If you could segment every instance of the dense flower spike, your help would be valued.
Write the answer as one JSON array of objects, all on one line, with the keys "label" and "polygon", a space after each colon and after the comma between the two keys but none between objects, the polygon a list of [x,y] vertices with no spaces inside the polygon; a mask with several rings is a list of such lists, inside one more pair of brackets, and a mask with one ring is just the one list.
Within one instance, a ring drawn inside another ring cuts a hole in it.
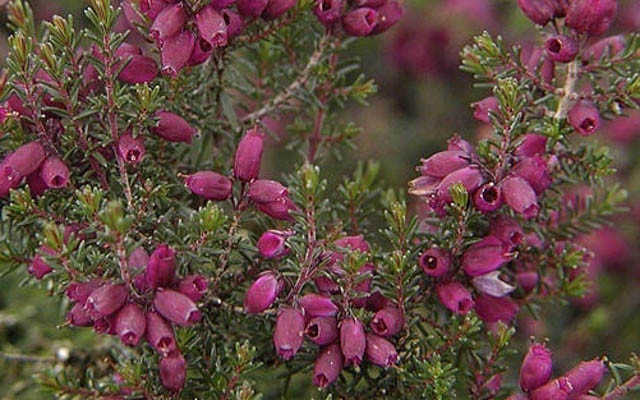
[{"label": "dense flower spike", "polygon": [[303,314],[298,310],[291,308],[285,308],[279,312],[276,322],[275,329],[273,336],[273,341],[278,355],[285,360],[290,360],[298,351],[302,345],[304,337],[305,322]]},{"label": "dense flower spike", "polygon": [[177,351],[177,346],[176,344],[173,330],[168,322],[159,314],[152,311],[146,312],[146,339],[153,348],[164,357],[168,356],[168,355]]},{"label": "dense flower spike", "polygon": [[266,273],[260,277],[250,286],[245,295],[244,302],[244,307],[247,312],[252,313],[259,313],[267,309],[274,303],[279,291],[279,285],[278,280],[273,273]]},{"label": "dense flower spike", "polygon": [[318,355],[314,364],[313,381],[314,385],[320,388],[324,388],[336,381],[343,367],[343,359],[340,348],[337,344],[332,344],[323,348]]},{"label": "dense flower spike", "polygon": [[232,190],[232,183],[230,179],[214,171],[200,171],[188,176],[185,179],[185,184],[193,193],[202,197],[208,200],[221,201],[225,200],[231,196]]},{"label": "dense flower spike", "polygon": [[592,103],[583,100],[576,103],[569,111],[567,115],[567,119],[569,123],[576,131],[578,133],[583,136],[589,136],[595,133],[600,128],[600,118],[598,110]]},{"label": "dense flower spike", "polygon": [[312,317],[326,317],[335,316],[339,308],[332,302],[330,298],[322,295],[312,293],[306,295],[299,299],[299,303],[305,312],[305,315]]},{"label": "dense flower spike", "polygon": [[139,136],[134,138],[130,131],[119,137],[118,145],[118,149],[119,155],[126,163],[133,164],[137,164],[141,161],[145,154],[146,150],[144,144],[143,136]]},{"label": "dense flower spike", "polygon": [[435,277],[440,277],[444,275],[449,271],[451,264],[451,256],[449,251],[439,248],[431,248],[421,254],[419,260],[419,264],[422,269],[427,275]]},{"label": "dense flower spike", "polygon": [[166,357],[162,358],[159,365],[159,370],[162,383],[165,388],[171,391],[176,392],[181,391],[185,384],[187,367],[186,361],[182,354],[178,352],[174,352]]},{"label": "dense flower spike", "polygon": [[439,284],[436,288],[437,294],[440,301],[443,305],[451,311],[458,314],[466,314],[473,308],[474,304],[471,294],[468,289],[458,282],[451,282],[453,283]]},{"label": "dense flower spike", "polygon": [[132,346],[136,346],[144,335],[146,330],[146,321],[145,314],[139,306],[133,303],[129,303],[120,309],[115,319],[115,331],[125,345]]},{"label": "dense flower spike", "polygon": [[146,280],[149,285],[154,288],[161,287],[167,287],[171,285],[175,278],[175,270],[176,266],[175,261],[175,250],[174,250],[166,244],[162,244],[157,247],[151,255],[147,264],[146,273]]},{"label": "dense flower spike", "polygon": [[168,289],[161,289],[156,292],[153,304],[158,313],[175,324],[183,326],[191,326],[201,320],[201,314],[196,305],[189,297],[179,292]]},{"label": "dense flower spike", "polygon": [[585,33],[594,36],[600,35],[607,31],[613,21],[617,11],[617,0],[572,0],[570,3],[566,13],[566,18],[565,22],[567,26],[581,33]]},{"label": "dense flower spike", "polygon": [[366,338],[364,328],[362,324],[358,319],[352,317],[341,321],[340,326],[340,346],[345,359],[345,366],[352,365],[358,366],[362,362],[366,346]]},{"label": "dense flower spike", "polygon": [[366,356],[369,361],[378,366],[386,368],[396,363],[398,359],[398,355],[394,345],[384,338],[369,332],[366,336]]},{"label": "dense flower spike", "polygon": [[313,342],[319,345],[327,345],[334,342],[338,337],[337,320],[333,317],[315,317],[308,322],[305,331],[308,338]]},{"label": "dense flower spike", "polygon": [[528,392],[533,390],[545,384],[550,380],[552,372],[552,367],[551,352],[543,344],[533,343],[525,356],[520,369],[519,383],[522,390]]},{"label": "dense flower spike", "polygon": [[190,124],[177,114],[165,111],[161,111],[156,114],[160,121],[157,126],[153,128],[153,132],[157,135],[171,142],[180,142],[191,143],[193,137],[196,133],[195,129],[189,125]]},{"label": "dense flower spike", "polygon": [[248,131],[239,143],[235,154],[234,169],[234,176],[239,179],[245,181],[251,181],[258,178],[260,170],[263,151],[264,134],[257,128]]}]

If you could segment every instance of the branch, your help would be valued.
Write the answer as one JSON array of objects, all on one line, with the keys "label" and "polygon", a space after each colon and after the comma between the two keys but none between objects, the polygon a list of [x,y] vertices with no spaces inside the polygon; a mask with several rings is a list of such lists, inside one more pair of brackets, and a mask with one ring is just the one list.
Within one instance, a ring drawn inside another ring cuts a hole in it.
[{"label": "branch", "polygon": [[621,398],[631,390],[636,389],[640,386],[640,374],[636,374],[625,383],[617,387],[610,393],[606,395],[601,398],[603,400],[616,400]]},{"label": "branch", "polygon": [[301,87],[305,85],[315,67],[319,64],[326,49],[329,44],[329,37],[325,34],[321,39],[316,49],[311,55],[307,64],[297,78],[282,92],[276,96],[270,101],[259,109],[243,117],[241,121],[245,122],[258,120],[275,110],[279,106],[288,102],[296,93]]},{"label": "branch", "polygon": [[567,113],[569,108],[573,101],[573,96],[575,91],[575,87],[578,80],[578,62],[579,61],[575,60],[568,64],[567,69],[567,74],[564,87],[564,92],[563,96],[558,105],[558,107],[554,116],[555,120],[560,120],[566,118]]}]

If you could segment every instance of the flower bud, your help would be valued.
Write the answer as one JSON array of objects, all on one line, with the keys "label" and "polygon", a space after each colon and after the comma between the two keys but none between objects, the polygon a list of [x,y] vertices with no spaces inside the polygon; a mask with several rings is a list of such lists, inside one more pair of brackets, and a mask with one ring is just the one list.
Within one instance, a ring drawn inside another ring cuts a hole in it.
[{"label": "flower bud", "polygon": [[[223,9],[221,12],[227,26],[227,33],[228,41],[239,35],[243,32],[245,27],[243,18],[235,12],[229,9]],[[259,2],[261,0],[252,0],[255,2]]]},{"label": "flower bud", "polygon": [[262,14],[263,19],[267,20],[271,20],[279,18],[281,16],[296,5],[297,0],[269,0],[267,7],[264,10]]},{"label": "flower bud", "polygon": [[428,158],[421,160],[422,164],[418,169],[421,174],[442,178],[446,177],[448,175],[469,165],[470,158],[464,151],[451,151],[449,150],[436,153]]},{"label": "flower bud", "polygon": [[530,347],[523,360],[520,370],[520,376],[519,380],[521,389],[526,392],[532,391],[545,384],[550,380],[552,373],[552,366],[551,351],[546,348],[543,344],[533,343]]},{"label": "flower bud", "polygon": [[112,314],[119,309],[125,304],[128,294],[128,290],[124,284],[120,284],[116,285],[107,283],[93,290],[87,299],[85,306],[89,314],[95,319],[107,316]]},{"label": "flower bud", "polygon": [[288,192],[286,187],[276,181],[270,180],[257,180],[250,183],[248,196],[251,200],[258,204],[264,204],[278,201],[287,195]]},{"label": "flower bud", "polygon": [[270,0],[237,0],[236,5],[238,11],[242,16],[247,17],[257,17],[262,14]]},{"label": "flower bud", "polygon": [[544,26],[554,17],[555,11],[553,4],[553,0],[518,0],[518,4],[522,10],[525,15],[536,24]]},{"label": "flower bud", "polygon": [[258,252],[263,257],[268,259],[279,258],[288,254],[289,250],[286,246],[286,242],[287,234],[284,232],[276,230],[268,230],[262,234],[257,243]]},{"label": "flower bud", "polygon": [[[162,72],[172,77],[176,77],[182,69],[186,66],[190,59],[195,45],[196,39],[193,33],[189,30],[185,30],[176,35],[166,39],[162,47],[161,52]],[[179,142],[184,140],[175,140]]]},{"label": "flower bud", "polygon": [[566,14],[565,25],[581,33],[586,33],[592,36],[597,36],[602,34],[607,31],[614,19],[617,9],[617,0],[571,0]]},{"label": "flower bud", "polygon": [[422,269],[427,275],[435,277],[440,277],[444,275],[449,271],[451,263],[451,256],[448,250],[437,248],[431,248],[421,254],[419,260],[419,264]]},{"label": "flower bud", "polygon": [[447,203],[451,201],[450,189],[455,184],[462,184],[469,194],[472,195],[484,182],[484,178],[479,168],[472,166],[468,166],[452,173],[446,176],[439,184],[436,191],[438,199],[443,202]]},{"label": "flower bud", "polygon": [[333,303],[329,297],[313,293],[310,293],[299,299],[299,303],[308,317],[326,317],[335,316],[338,311],[338,307]]},{"label": "flower bud", "polygon": [[348,318],[340,322],[340,342],[342,353],[345,358],[345,366],[352,365],[356,366],[360,364],[363,358],[366,345],[366,338],[364,328],[361,322],[355,318]]},{"label": "flower bud", "polygon": [[441,303],[452,312],[459,314],[466,314],[473,308],[474,304],[471,294],[468,289],[458,282],[452,282],[445,284],[439,284],[436,289],[438,297]]},{"label": "flower bud", "polygon": [[20,183],[23,178],[39,169],[45,159],[45,153],[44,148],[38,141],[34,141],[21,146],[15,151],[7,156],[0,165],[0,173],[8,182],[12,188],[16,188]]},{"label": "flower bud", "polygon": [[196,130],[186,121],[181,117],[174,113],[163,111],[157,113],[159,120],[158,125],[151,129],[155,134],[171,142],[180,142],[191,143],[193,137],[196,133]]},{"label": "flower bud", "polygon": [[68,185],[70,173],[66,165],[57,157],[49,157],[43,162],[40,174],[41,177],[44,182],[49,188],[56,189],[62,188]]},{"label": "flower bud", "polygon": [[223,15],[211,6],[205,6],[200,10],[196,16],[196,24],[201,38],[208,42],[212,48],[222,47],[227,45],[227,26],[225,21]]},{"label": "flower bud", "polygon": [[259,313],[269,308],[276,301],[280,286],[278,280],[274,274],[269,272],[262,275],[250,286],[245,295],[244,302],[244,308],[249,313]]},{"label": "flower bud", "polygon": [[347,34],[351,36],[367,36],[373,31],[378,22],[378,13],[374,9],[366,7],[354,9],[346,13],[342,18],[342,27]]},{"label": "flower bud", "polygon": [[473,198],[474,206],[480,211],[486,213],[494,211],[498,209],[502,204],[502,193],[500,187],[495,185],[492,181],[480,187],[474,194]]},{"label": "flower bud", "polygon": [[136,346],[144,335],[146,330],[146,319],[144,313],[140,307],[133,303],[129,303],[120,309],[115,319],[115,331],[125,345],[130,346]]},{"label": "flower bud", "polygon": [[463,254],[461,263],[462,267],[467,274],[471,276],[479,276],[496,270],[501,267],[504,263],[510,261],[512,257],[508,252],[508,247],[494,236],[488,236],[470,246]]},{"label": "flower bud", "polygon": [[510,285],[500,279],[500,271],[494,271],[486,274],[474,277],[472,281],[473,286],[481,293],[496,297],[503,297],[515,290],[515,286]]},{"label": "flower bud", "polygon": [[405,11],[404,7],[401,3],[396,0],[390,0],[376,10],[378,14],[378,19],[377,23],[373,29],[371,34],[378,34],[382,33],[386,31],[398,22],[403,16]]},{"label": "flower bud", "polygon": [[524,135],[522,140],[514,152],[514,155],[518,157],[533,157],[537,155],[541,155],[545,153],[546,149],[546,144],[548,139],[546,136],[530,133]]},{"label": "flower bud", "polygon": [[564,35],[554,35],[545,42],[546,51],[552,61],[557,62],[566,63],[572,61],[577,55],[579,48],[577,41],[572,37]]},{"label": "flower bud", "polygon": [[400,309],[396,307],[385,307],[376,313],[371,321],[370,325],[373,332],[380,336],[387,337],[392,336],[400,332],[404,324],[404,318]]},{"label": "flower bud", "polygon": [[154,59],[142,55],[142,51],[137,47],[126,43],[123,43],[116,51],[116,56],[122,58],[123,61],[130,59],[126,66],[121,71],[118,76],[119,79],[124,82],[130,84],[138,84],[150,82],[156,78],[158,74],[158,67]]},{"label": "flower bud", "polygon": [[127,131],[124,135],[120,136],[118,143],[118,152],[120,157],[127,163],[132,164],[136,164],[140,162],[146,151],[143,138],[140,134],[138,137],[134,138],[130,131]]},{"label": "flower bud", "polygon": [[343,0],[316,0],[315,4],[313,8],[313,12],[321,23],[327,27],[333,26],[333,24],[339,20],[341,16],[344,4]]},{"label": "flower bud", "polygon": [[162,384],[166,389],[173,392],[180,392],[184,386],[186,375],[187,366],[186,361],[182,355],[182,354],[176,351],[166,357],[162,358],[159,364],[159,371]]},{"label": "flower bud", "polygon": [[225,200],[231,196],[232,190],[232,183],[230,179],[218,173],[211,171],[200,171],[185,178],[185,184],[193,193],[202,197],[208,200],[221,201]]},{"label": "flower bud", "polygon": [[583,136],[590,136],[598,130],[600,126],[600,118],[598,109],[591,103],[585,100],[581,100],[576,103],[569,111],[567,115],[567,120],[572,127],[577,131],[577,133]]},{"label": "flower bud", "polygon": [[146,339],[149,344],[164,357],[176,351],[177,347],[173,330],[169,323],[161,316],[157,313],[149,310],[146,314]]},{"label": "flower bud", "polygon": [[291,308],[286,308],[281,310],[277,318],[273,339],[276,350],[279,356],[286,361],[291,359],[298,351],[302,345],[304,337],[304,333],[305,323],[303,314],[298,310]]},{"label": "flower bud", "polygon": [[306,334],[313,343],[320,345],[326,345],[334,342],[338,337],[337,320],[333,317],[315,317],[310,320],[307,325],[305,331]]},{"label": "flower bud", "polygon": [[485,295],[480,295],[475,300],[475,310],[478,315],[484,322],[493,323],[500,321],[507,323],[511,322],[515,317],[519,309],[518,305],[508,297],[496,297]]},{"label": "flower bud", "polygon": [[245,181],[251,181],[258,178],[262,159],[263,149],[264,134],[256,128],[248,131],[244,137],[240,141],[237,148],[234,161],[234,176],[239,179]]},{"label": "flower bud", "polygon": [[320,388],[325,388],[334,382],[338,378],[343,367],[343,358],[339,346],[336,344],[331,344],[321,349],[317,357],[314,365],[313,384]]},{"label": "flower bud", "polygon": [[366,355],[368,360],[372,363],[381,367],[386,368],[396,363],[398,359],[398,355],[394,345],[384,338],[369,332],[366,336]]},{"label": "flower bud", "polygon": [[529,400],[564,400],[568,399],[568,396],[572,389],[571,385],[566,378],[562,377],[550,381],[546,384],[538,388],[531,392],[529,396]]},{"label": "flower bud", "polygon": [[552,183],[552,179],[547,168],[547,163],[541,156],[536,156],[532,157],[524,157],[512,168],[511,172],[527,181],[537,194],[543,193]]},{"label": "flower bud", "polygon": [[585,52],[584,60],[599,61],[605,53],[606,54],[611,57],[613,57],[623,51],[626,45],[626,41],[624,35],[618,35],[614,36],[611,36],[600,40],[589,47]]},{"label": "flower bud", "polygon": [[189,275],[184,278],[179,282],[177,286],[177,290],[188,297],[194,302],[199,301],[203,297],[207,290],[208,286],[208,282],[206,277],[199,275]]},{"label": "flower bud", "polygon": [[149,31],[151,37],[162,45],[164,45],[165,40],[178,34],[182,29],[185,24],[186,19],[186,15],[182,1],[164,8],[162,11],[161,10],[155,19]]},{"label": "flower bud", "polygon": [[595,358],[594,360],[582,362],[565,374],[564,376],[571,385],[573,390],[570,393],[570,397],[573,398],[587,393],[591,390],[597,387],[606,371],[606,367],[602,361]]},{"label": "flower bud", "polygon": [[175,251],[166,244],[160,244],[151,255],[147,264],[146,273],[146,279],[148,284],[154,288],[171,286],[175,278]]},{"label": "flower bud", "polygon": [[93,321],[91,317],[87,312],[84,307],[82,303],[76,303],[67,314],[66,318],[70,325],[78,327],[87,327],[92,325]]},{"label": "flower bud", "polygon": [[473,116],[478,120],[484,123],[488,124],[490,123],[489,114],[490,112],[497,113],[498,111],[499,103],[497,97],[491,96],[474,103],[472,105],[474,112]]},{"label": "flower bud", "polygon": [[537,216],[540,208],[538,204],[535,191],[527,181],[517,176],[510,176],[501,182],[501,188],[505,201],[509,207],[526,218],[532,218]]},{"label": "flower bud", "polygon": [[190,326],[201,320],[201,314],[196,305],[189,297],[177,291],[166,289],[161,289],[156,292],[153,304],[158,313],[171,322],[181,326]]}]

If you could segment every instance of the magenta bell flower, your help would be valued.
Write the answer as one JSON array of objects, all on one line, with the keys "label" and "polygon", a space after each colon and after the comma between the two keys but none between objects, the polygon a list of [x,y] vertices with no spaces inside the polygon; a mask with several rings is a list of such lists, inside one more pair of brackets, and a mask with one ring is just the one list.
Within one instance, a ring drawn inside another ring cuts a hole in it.
[{"label": "magenta bell flower", "polygon": [[516,274],[516,280],[518,284],[523,290],[526,293],[528,293],[535,289],[538,283],[539,279],[538,273],[535,271],[523,271]]},{"label": "magenta bell flower", "polygon": [[569,5],[566,14],[565,24],[569,27],[581,33],[586,33],[592,36],[597,36],[602,34],[607,31],[614,19],[617,11],[617,0],[572,0]]},{"label": "magenta bell flower", "polygon": [[440,284],[435,288],[440,301],[446,308],[455,313],[463,315],[467,313],[473,308],[474,304],[471,294],[468,289],[458,282],[450,282],[452,283]]},{"label": "magenta bell flower", "polygon": [[591,103],[582,99],[574,105],[569,111],[567,115],[567,120],[572,127],[577,131],[577,133],[583,136],[589,136],[595,133],[600,128],[600,118],[598,109]]},{"label": "magenta bell flower", "polygon": [[316,0],[315,4],[313,7],[313,12],[321,23],[327,27],[333,26],[340,18],[341,16],[344,4],[343,0]]},{"label": "magenta bell flower", "polygon": [[259,313],[269,308],[275,301],[279,292],[280,286],[278,280],[274,274],[269,272],[262,275],[250,286],[245,295],[244,302],[244,308],[249,313]]},{"label": "magenta bell flower", "polygon": [[177,286],[177,290],[181,293],[185,295],[195,302],[199,301],[204,295],[206,293],[208,286],[208,281],[206,277],[199,275],[189,275],[184,278],[179,282]]},{"label": "magenta bell flower", "polygon": [[522,140],[514,152],[514,155],[518,157],[533,157],[537,155],[541,155],[545,153],[546,149],[546,144],[548,139],[546,136],[531,133],[525,134],[522,138]]},{"label": "magenta bell flower", "polygon": [[84,307],[83,304],[76,303],[67,314],[66,318],[70,325],[77,327],[88,327],[93,324],[93,320]]},{"label": "magenta bell flower", "polygon": [[540,208],[538,204],[535,191],[527,181],[517,176],[508,176],[500,185],[503,196],[507,205],[516,212],[522,215],[526,218],[532,218],[537,216]]},{"label": "magenta bell flower", "polygon": [[43,162],[40,175],[45,184],[52,189],[59,189],[68,185],[70,173],[68,168],[58,157],[49,157]]},{"label": "magenta bell flower", "polygon": [[401,331],[404,325],[404,317],[400,309],[396,307],[385,307],[376,313],[371,321],[370,325],[373,332],[380,336],[387,337],[395,335]]},{"label": "magenta bell flower", "polygon": [[451,256],[448,250],[438,248],[431,248],[422,253],[419,258],[419,265],[426,274],[433,277],[440,277],[444,275],[449,271],[451,264]]},{"label": "magenta bell flower", "polygon": [[476,153],[473,145],[467,141],[463,139],[456,135],[447,140],[447,150],[452,151],[461,151],[467,155],[471,159],[476,158]]},{"label": "magenta bell flower", "polygon": [[544,26],[555,16],[556,12],[555,8],[553,4],[553,0],[518,0],[518,4],[525,15],[536,24]]},{"label": "magenta bell flower", "polygon": [[594,360],[582,362],[564,375],[564,376],[571,385],[572,389],[570,393],[570,399],[581,395],[586,394],[591,390],[598,386],[607,368],[601,360],[595,359]]},{"label": "magenta bell flower", "polygon": [[493,236],[488,236],[470,246],[463,254],[461,262],[461,266],[468,275],[473,276],[483,275],[496,270],[501,267],[504,263],[511,260],[512,256],[509,252],[508,246]]},{"label": "magenta bell flower", "polygon": [[626,44],[626,40],[624,35],[617,35],[615,36],[611,36],[600,40],[592,45],[586,49],[584,59],[597,61],[601,59],[604,54],[606,54],[611,57],[613,57],[617,55],[624,50]]},{"label": "magenta bell flower", "polygon": [[188,30],[184,30],[178,34],[169,38],[167,38],[162,46],[161,52],[162,72],[173,77],[176,77],[182,69],[186,66],[190,59],[194,49],[196,40],[194,34]]},{"label": "magenta bell flower", "polygon": [[130,60],[126,66],[122,69],[118,76],[119,79],[126,83],[133,84],[147,83],[156,78],[158,74],[158,68],[156,62],[152,58],[143,56],[142,50],[136,46],[128,43],[124,43],[116,50],[115,55],[125,61],[130,58]]},{"label": "magenta bell flower", "polygon": [[238,11],[242,16],[247,17],[257,17],[261,15],[267,6],[270,0],[237,0],[236,5]]},{"label": "magenta bell flower", "polygon": [[162,384],[166,389],[173,392],[180,392],[184,386],[186,375],[187,366],[186,361],[180,352],[176,351],[166,357],[162,358],[159,364],[159,371]]},{"label": "magenta bell flower", "polygon": [[472,279],[472,283],[479,293],[480,293],[496,297],[504,297],[515,290],[515,286],[510,285],[500,279],[500,271],[494,271],[483,275],[477,276]]},{"label": "magenta bell flower", "polygon": [[573,37],[562,35],[554,35],[545,42],[546,51],[550,59],[555,62],[567,63],[573,60],[577,55],[579,48],[577,41]]},{"label": "magenta bell flower", "polygon": [[346,13],[342,18],[342,27],[347,34],[351,36],[368,36],[374,29],[378,22],[378,13],[374,9],[366,7],[354,9]]},{"label": "magenta bell flower", "polygon": [[286,246],[286,240],[288,235],[285,232],[276,230],[268,230],[262,234],[257,243],[258,252],[263,257],[269,259],[279,258],[288,254],[289,250]]},{"label": "magenta bell flower", "polygon": [[364,328],[361,322],[355,318],[348,318],[340,322],[340,344],[342,352],[345,358],[345,366],[352,365],[360,365],[364,356],[366,345],[366,338]]},{"label": "magenta bell flower", "polygon": [[[32,259],[27,271],[37,279],[39,280],[54,270],[43,259],[40,254],[36,254],[36,256]],[[48,247],[44,245],[40,247],[39,252],[51,256],[57,255],[55,251]]]},{"label": "magenta bell flower", "polygon": [[140,134],[138,137],[134,138],[130,131],[128,131],[120,137],[118,143],[118,152],[120,157],[127,163],[132,164],[136,164],[140,162],[144,156],[146,151],[144,144],[144,139]]},{"label": "magenta bell flower", "polygon": [[537,194],[543,193],[552,183],[552,179],[547,167],[547,163],[541,156],[535,156],[531,157],[524,157],[512,168],[511,172],[527,181]]},{"label": "magenta bell flower", "polygon": [[552,380],[546,384],[538,388],[531,392],[529,396],[529,400],[547,400],[551,399],[556,400],[567,400],[570,393],[571,393],[572,389],[571,383],[564,377],[560,377]]},{"label": "magenta bell flower", "polygon": [[151,255],[147,264],[146,273],[146,280],[149,285],[154,288],[171,286],[175,278],[175,270],[176,266],[175,261],[175,251],[166,244],[160,244]]},{"label": "magenta bell flower", "polygon": [[277,319],[273,339],[276,350],[279,356],[286,361],[290,360],[298,351],[302,345],[304,337],[304,333],[305,323],[303,314],[298,310],[291,308],[285,308],[279,312]]},{"label": "magenta bell flower", "polygon": [[250,184],[248,194],[251,200],[259,204],[277,201],[287,195],[287,188],[278,182],[271,180],[256,180]]},{"label": "magenta bell flower", "polygon": [[212,48],[223,47],[227,45],[228,36],[227,35],[227,25],[222,14],[211,6],[206,6],[200,10],[196,16],[196,24],[201,38],[208,42]]},{"label": "magenta bell flower", "polygon": [[343,367],[343,357],[338,344],[331,344],[321,349],[317,357],[314,365],[313,382],[314,385],[320,388],[325,388],[334,382],[338,378]]},{"label": "magenta bell flower", "polygon": [[110,315],[119,309],[125,304],[128,294],[128,288],[123,284],[104,284],[91,292],[86,301],[85,307],[92,318],[96,319]]},{"label": "magenta bell flower", "polygon": [[381,367],[386,368],[396,363],[398,359],[398,355],[394,345],[384,338],[369,332],[366,336],[366,358],[372,363]]},{"label": "magenta bell flower", "polygon": [[484,322],[491,323],[501,321],[508,323],[514,319],[519,309],[518,305],[508,297],[496,297],[485,295],[480,295],[475,300],[475,310],[478,315]]},{"label": "magenta bell flower", "polygon": [[186,65],[190,66],[194,66],[199,65],[207,61],[213,53],[214,48],[205,40],[202,37],[198,36],[195,41],[193,50]]},{"label": "magenta bell flower", "polygon": [[239,143],[236,152],[234,162],[234,176],[239,179],[245,181],[251,181],[258,178],[260,169],[263,151],[264,134],[257,128],[248,131]]},{"label": "magenta bell flower", "polygon": [[232,183],[230,179],[218,173],[211,171],[200,171],[186,177],[185,182],[186,186],[195,194],[200,196],[208,200],[221,201],[225,200],[231,196],[232,190]]},{"label": "magenta bell flower", "polygon": [[335,316],[338,311],[338,307],[332,302],[330,298],[319,294],[311,293],[299,298],[299,303],[308,317],[326,317]]},{"label": "magenta bell flower", "polygon": [[473,199],[474,205],[480,212],[488,213],[499,209],[502,204],[502,192],[499,186],[497,186],[492,182],[490,182],[481,186],[474,194]]},{"label": "magenta bell flower", "polygon": [[484,178],[479,168],[472,166],[468,166],[452,173],[446,176],[439,184],[436,191],[438,199],[446,204],[451,201],[450,189],[453,185],[458,183],[463,185],[469,194],[472,195],[484,182]]},{"label": "magenta bell flower", "polygon": [[101,334],[112,335],[116,335],[115,326],[115,319],[116,313],[111,313],[113,314],[107,315],[102,317],[94,318],[93,327],[95,332]]},{"label": "magenta bell flower", "polygon": [[156,17],[149,31],[151,37],[162,45],[164,45],[165,40],[178,34],[184,26],[186,21],[186,14],[183,3],[179,2],[163,9]]},{"label": "magenta bell flower", "polygon": [[422,165],[417,169],[421,174],[440,178],[444,178],[448,175],[469,165],[470,159],[467,153],[462,151],[453,151],[449,150],[436,153],[428,158],[426,159],[421,159]]},{"label": "magenta bell flower", "polygon": [[84,306],[85,303],[92,291],[96,289],[102,285],[102,281],[96,279],[86,282],[71,282],[68,286],[65,292],[67,296],[70,300],[75,302]]},{"label": "magenta bell flower", "polygon": [[146,319],[144,313],[140,307],[133,303],[129,303],[120,309],[115,318],[115,331],[125,345],[130,346],[136,346],[144,335],[146,330]]},{"label": "magenta bell flower", "polygon": [[133,28],[135,25],[144,25],[144,20],[139,16],[137,11],[133,10],[136,6],[140,12],[148,17],[149,19],[154,20],[162,10],[168,6],[167,2],[163,0],[126,0],[122,2],[123,10],[126,18]]},{"label": "magenta bell flower", "polygon": [[150,257],[143,247],[138,247],[132,251],[128,257],[127,265],[130,270],[137,271],[143,268],[146,268]]},{"label": "magenta bell flower", "polygon": [[439,184],[441,181],[441,179],[436,177],[430,176],[421,176],[409,182],[409,193],[418,196],[429,196],[435,193]]},{"label": "magenta bell flower", "polygon": [[146,313],[146,339],[152,347],[164,357],[177,351],[177,347],[173,330],[170,324],[162,316],[155,312],[150,311]]},{"label": "magenta bell flower", "polygon": [[[35,198],[41,196],[49,189],[48,187],[42,178],[40,174],[41,170],[38,170],[33,173],[27,176],[25,181],[29,188],[31,195]],[[4,190],[0,189],[0,193]],[[2,181],[2,178],[0,178],[0,181]]]},{"label": "magenta bell flower", "polygon": [[273,20],[278,18],[287,12],[287,11],[295,6],[298,0],[269,0],[267,6],[264,10],[262,14],[263,19],[268,20]]},{"label": "magenta bell flower", "polygon": [[[339,248],[346,249],[358,250],[362,253],[367,253],[370,249],[369,245],[365,240],[363,235],[357,235],[353,236],[347,236],[339,239],[334,242],[334,245]],[[336,254],[339,260],[342,260],[342,254]]]},{"label": "magenta bell flower", "polygon": [[[233,11],[229,9],[223,9],[221,12],[227,26],[227,33],[228,41],[239,35],[243,32],[245,27],[243,17]],[[254,0],[254,2],[258,2],[260,0]]]},{"label": "magenta bell flower", "polygon": [[202,316],[195,303],[187,296],[177,291],[166,289],[159,289],[156,293],[153,304],[158,313],[171,322],[181,326],[189,326],[199,322]]},{"label": "magenta bell flower", "polygon": [[550,380],[552,373],[552,364],[551,351],[542,344],[534,343],[533,342],[523,360],[520,370],[520,376],[519,381],[521,389],[525,392],[530,392],[545,384]]},{"label": "magenta bell flower", "polygon": [[[15,151],[7,156],[0,164],[0,176],[7,181],[11,188],[16,188],[20,183],[23,178],[39,169],[45,160],[45,153],[44,148],[39,142],[35,141],[21,146]],[[8,188],[6,192],[8,193]]]},{"label": "magenta bell flower", "polygon": [[165,111],[161,111],[156,114],[159,119],[158,125],[151,129],[155,134],[171,142],[180,142],[191,143],[193,137],[196,133],[196,130],[186,121],[181,117],[173,113]]},{"label": "magenta bell flower", "polygon": [[[490,230],[490,235],[496,238],[504,244],[509,251],[524,241],[524,233],[521,227],[516,220],[506,216],[499,216],[491,221]],[[496,243],[492,239],[490,243]]]},{"label": "magenta bell flower", "polygon": [[474,103],[472,105],[474,112],[473,116],[478,120],[484,123],[488,124],[490,123],[489,114],[490,112],[497,113],[499,108],[499,103],[497,97],[491,96]]},{"label": "magenta bell flower", "polygon": [[388,0],[385,4],[378,8],[376,10],[378,14],[378,21],[372,31],[372,34],[379,34],[384,32],[388,30],[400,20],[404,14],[405,10],[403,5],[396,0]]},{"label": "magenta bell flower", "polygon": [[[539,74],[544,82],[551,84],[555,74],[555,65],[546,55],[542,48],[536,45],[523,48],[521,55],[521,61],[529,73],[535,74]],[[540,67],[538,72],[539,65]]]},{"label": "magenta bell flower", "polygon": [[320,345],[325,345],[335,342],[338,336],[337,320],[333,317],[314,317],[307,324],[305,331],[306,334],[313,343]]}]

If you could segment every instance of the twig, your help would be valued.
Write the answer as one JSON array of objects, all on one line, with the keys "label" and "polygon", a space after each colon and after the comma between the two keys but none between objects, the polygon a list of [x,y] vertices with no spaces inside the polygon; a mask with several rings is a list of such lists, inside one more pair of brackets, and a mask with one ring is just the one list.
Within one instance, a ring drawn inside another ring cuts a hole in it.
[{"label": "twig", "polygon": [[640,374],[636,374],[625,383],[617,387],[610,393],[606,395],[601,398],[603,400],[616,400],[621,398],[631,390],[635,389],[640,387]]},{"label": "twig", "polygon": [[32,355],[28,355],[13,353],[0,352],[0,358],[11,361],[23,362],[46,363],[53,363],[57,362],[56,358],[52,357],[45,357]]},{"label": "twig", "polygon": [[579,61],[575,60],[567,65],[567,74],[564,87],[564,91],[563,96],[560,101],[554,117],[556,120],[560,120],[566,118],[567,114],[569,108],[573,102],[574,93],[576,84],[578,80],[578,62]]}]

